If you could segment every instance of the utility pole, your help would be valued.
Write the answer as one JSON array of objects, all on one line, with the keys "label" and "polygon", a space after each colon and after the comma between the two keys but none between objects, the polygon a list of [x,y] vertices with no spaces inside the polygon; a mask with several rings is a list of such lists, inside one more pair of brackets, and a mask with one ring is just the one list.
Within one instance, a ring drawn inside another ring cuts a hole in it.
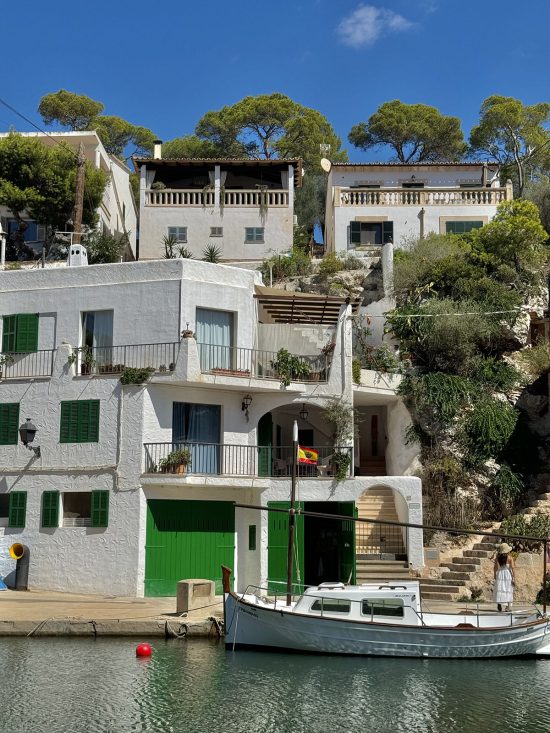
[{"label": "utility pole", "polygon": [[287,566],[287,591],[286,600],[287,606],[291,606],[292,596],[293,562],[295,539],[295,525],[296,521],[295,510],[295,502],[297,474],[298,434],[298,427],[296,419],[293,424],[293,435],[292,448],[293,452],[292,461],[291,494],[290,509],[288,519],[289,524],[288,535]]},{"label": "utility pole", "polygon": [[83,211],[85,176],[85,163],[83,143],[81,141],[78,151],[78,157],[76,177],[74,216],[73,238],[72,243],[81,243],[81,238]]}]

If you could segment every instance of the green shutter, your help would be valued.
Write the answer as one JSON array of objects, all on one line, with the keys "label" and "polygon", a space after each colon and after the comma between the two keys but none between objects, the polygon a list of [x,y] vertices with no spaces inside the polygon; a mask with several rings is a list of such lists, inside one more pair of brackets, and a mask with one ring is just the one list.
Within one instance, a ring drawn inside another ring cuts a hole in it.
[{"label": "green shutter", "polygon": [[15,352],[21,353],[37,351],[38,345],[38,314],[17,314],[16,320]]},{"label": "green shutter", "polygon": [[[281,595],[286,592],[287,576],[288,538],[289,515],[285,512],[271,511],[268,515],[268,588],[270,593]],[[302,589],[304,584],[304,515],[297,515],[295,523],[294,561],[293,574],[293,593]],[[268,502],[268,508],[290,509],[290,502]],[[295,502],[296,508],[304,509],[304,502]]]},{"label": "green shutter", "polygon": [[0,404],[0,445],[17,445],[18,441],[19,415],[19,403],[6,403],[4,404]]},{"label": "green shutter", "polygon": [[9,517],[8,526],[11,528],[25,528],[27,496],[27,492],[21,491],[16,492],[11,492],[9,496]]},{"label": "green shutter", "polygon": [[42,495],[42,509],[41,526],[47,528],[59,527],[59,490],[54,491],[45,491]]},{"label": "green shutter", "polygon": [[382,232],[382,238],[383,244],[390,243],[388,242],[393,242],[393,221],[384,221],[382,227],[383,231]]},{"label": "green shutter", "polygon": [[355,221],[350,221],[350,242],[353,244],[361,244],[361,222]]},{"label": "green shutter", "polygon": [[91,509],[92,527],[108,527],[109,496],[109,491],[91,491]]},{"label": "green shutter", "polygon": [[75,401],[65,401],[61,403],[60,430],[60,443],[98,442],[99,438],[99,424],[100,404],[100,400],[77,400]]},{"label": "green shutter", "polygon": [[12,315],[3,317],[2,353],[8,353],[15,351],[16,321],[16,315]]}]

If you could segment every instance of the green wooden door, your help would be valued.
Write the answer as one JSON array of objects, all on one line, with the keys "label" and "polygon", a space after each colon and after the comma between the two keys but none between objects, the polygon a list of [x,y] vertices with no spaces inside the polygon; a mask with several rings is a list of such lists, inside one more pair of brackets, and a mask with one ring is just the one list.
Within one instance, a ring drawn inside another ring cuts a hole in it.
[{"label": "green wooden door", "polygon": [[[355,530],[355,521],[351,520],[340,520],[340,530],[338,534],[339,574],[339,580],[342,582],[355,584],[356,576]],[[339,502],[336,510],[338,514],[353,517],[357,516],[357,511],[354,502]]]},{"label": "green wooden door", "polygon": [[[286,592],[287,576],[288,536],[288,526],[289,514],[281,512],[268,512],[268,587],[271,594],[280,594]],[[297,515],[295,526],[295,533],[293,575],[293,585],[295,592],[303,589],[304,577],[304,515]],[[290,509],[290,502],[268,502],[268,508],[275,508]],[[304,509],[304,502],[295,502],[296,508]]]},{"label": "green wooden door", "polygon": [[235,523],[234,518],[234,507],[232,502],[171,500],[148,500],[145,567],[145,596],[175,596],[177,582],[184,579],[203,578],[215,580],[217,594],[222,594],[221,567],[223,563],[234,570]]},{"label": "green wooden door", "polygon": [[259,420],[258,427],[258,476],[271,476],[271,471],[272,438],[273,432],[272,414],[268,412]]}]

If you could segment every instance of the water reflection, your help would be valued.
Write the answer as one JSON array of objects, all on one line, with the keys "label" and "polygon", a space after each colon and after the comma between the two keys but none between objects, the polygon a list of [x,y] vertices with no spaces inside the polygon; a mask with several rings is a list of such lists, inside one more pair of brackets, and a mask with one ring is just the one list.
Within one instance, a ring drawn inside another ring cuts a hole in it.
[{"label": "water reflection", "polygon": [[335,733],[352,731],[390,733],[462,733],[480,731],[507,733],[550,732],[547,702],[550,692],[550,661],[520,660],[476,661],[325,657],[226,651],[215,641],[176,641],[155,643],[154,657],[145,663],[135,659],[133,640],[4,639],[0,641],[1,697],[0,732],[24,733],[123,733],[127,731],[153,733],[241,733]]}]

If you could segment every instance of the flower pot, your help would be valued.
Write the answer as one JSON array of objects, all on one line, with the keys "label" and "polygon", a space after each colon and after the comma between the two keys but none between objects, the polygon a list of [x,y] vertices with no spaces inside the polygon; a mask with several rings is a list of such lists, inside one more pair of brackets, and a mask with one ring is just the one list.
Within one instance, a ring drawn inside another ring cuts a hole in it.
[{"label": "flower pot", "polygon": [[173,467],[173,472],[181,475],[186,473],[187,469],[187,464],[180,464],[178,465]]},{"label": "flower pot", "polygon": [[88,375],[92,372],[91,371],[92,368],[90,364],[83,364],[85,363],[81,364],[81,375]]}]

